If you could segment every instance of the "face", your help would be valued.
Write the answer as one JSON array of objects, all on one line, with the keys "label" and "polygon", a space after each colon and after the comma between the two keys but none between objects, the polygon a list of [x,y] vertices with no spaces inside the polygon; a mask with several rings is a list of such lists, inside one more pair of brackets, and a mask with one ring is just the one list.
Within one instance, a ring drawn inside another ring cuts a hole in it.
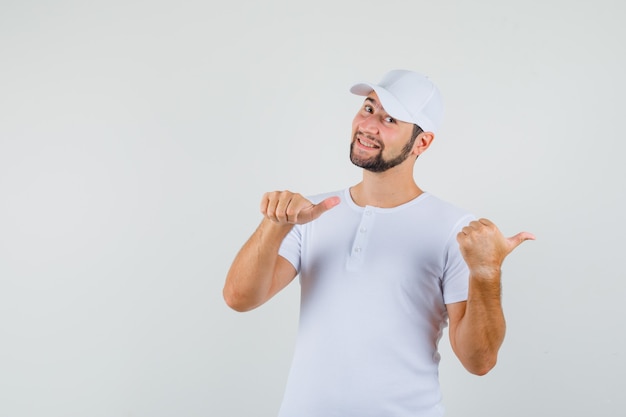
[{"label": "face", "polygon": [[352,131],[353,135],[350,150],[350,160],[357,166],[373,172],[384,172],[404,162],[412,154],[415,137],[412,140],[413,124],[396,120],[388,115],[380,103],[375,92],[371,92],[367,97],[353,121]]}]

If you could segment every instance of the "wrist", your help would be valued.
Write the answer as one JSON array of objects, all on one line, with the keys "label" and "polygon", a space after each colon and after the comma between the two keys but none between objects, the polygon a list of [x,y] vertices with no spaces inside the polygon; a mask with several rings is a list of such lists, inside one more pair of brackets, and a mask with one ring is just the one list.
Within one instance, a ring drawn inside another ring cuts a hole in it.
[{"label": "wrist", "polygon": [[285,223],[281,223],[264,218],[260,226],[261,231],[264,235],[283,238],[289,233],[294,226],[294,224]]},{"label": "wrist", "polygon": [[488,280],[490,281],[495,280],[499,280],[501,274],[501,270],[500,266],[486,265],[480,265],[476,266],[469,267],[470,272],[470,276],[474,279],[483,280]]}]

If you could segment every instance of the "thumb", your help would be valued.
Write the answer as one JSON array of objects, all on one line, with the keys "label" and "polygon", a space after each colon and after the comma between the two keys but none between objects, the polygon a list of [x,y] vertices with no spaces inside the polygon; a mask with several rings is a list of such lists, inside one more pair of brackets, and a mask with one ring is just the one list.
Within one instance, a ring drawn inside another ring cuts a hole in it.
[{"label": "thumb", "polygon": [[327,211],[339,204],[341,200],[338,196],[333,196],[325,199],[311,208],[311,212],[312,218],[316,218],[320,216]]},{"label": "thumb", "polygon": [[522,243],[527,240],[535,240],[535,236],[531,233],[527,232],[521,232],[519,233],[506,239],[508,244],[508,249],[509,253],[512,251]]}]

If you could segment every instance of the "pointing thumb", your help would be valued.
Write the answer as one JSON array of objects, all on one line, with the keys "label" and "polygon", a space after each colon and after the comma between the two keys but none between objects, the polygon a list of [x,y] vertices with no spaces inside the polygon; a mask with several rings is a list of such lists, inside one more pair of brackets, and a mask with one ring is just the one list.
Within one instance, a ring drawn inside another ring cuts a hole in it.
[{"label": "pointing thumb", "polygon": [[337,196],[331,196],[333,197],[329,197],[317,204],[318,207],[321,207],[322,210],[320,214],[338,205],[341,201],[339,197]]},{"label": "pointing thumb", "polygon": [[340,203],[340,198],[336,196],[332,196],[334,197],[329,197],[325,199],[319,203],[313,206],[311,212],[313,218],[317,218],[330,209],[334,207]]},{"label": "pointing thumb", "polygon": [[509,245],[509,253],[522,243],[527,240],[535,240],[535,236],[531,233],[527,232],[521,232],[511,237],[507,238],[507,241]]}]

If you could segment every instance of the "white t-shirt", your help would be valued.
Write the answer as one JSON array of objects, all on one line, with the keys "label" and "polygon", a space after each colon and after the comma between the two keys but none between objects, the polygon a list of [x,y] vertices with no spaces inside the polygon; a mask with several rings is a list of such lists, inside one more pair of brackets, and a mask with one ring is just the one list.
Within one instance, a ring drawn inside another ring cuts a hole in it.
[{"label": "white t-shirt", "polygon": [[311,223],[294,227],[281,246],[280,255],[292,263],[300,275],[301,293],[300,320],[294,356],[279,417],[439,417],[443,415],[438,377],[439,354],[436,347],[447,322],[446,304],[467,300],[469,272],[459,250],[455,235],[475,217],[465,211],[426,193],[407,203],[394,208],[358,207],[347,190],[312,197],[311,201],[316,203],[332,195],[339,195],[342,202]]}]

